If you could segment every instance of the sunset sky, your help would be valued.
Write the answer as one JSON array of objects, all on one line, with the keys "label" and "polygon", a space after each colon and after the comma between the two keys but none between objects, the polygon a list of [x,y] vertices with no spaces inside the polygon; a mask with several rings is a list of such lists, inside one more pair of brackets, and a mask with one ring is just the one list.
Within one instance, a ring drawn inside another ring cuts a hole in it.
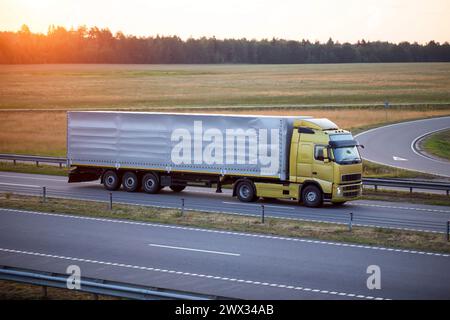
[{"label": "sunset sky", "polygon": [[423,43],[433,40],[441,42],[450,41],[450,0],[253,0],[228,0],[224,1],[212,0],[129,0],[125,1],[113,0],[0,0],[0,30],[18,30],[22,24],[27,24],[33,32],[41,32],[46,33],[49,25],[60,25],[69,28],[84,25],[89,26],[108,27],[114,32],[121,30],[126,34],[132,34],[141,36],[156,35],[178,35],[184,39],[189,37],[214,36],[218,38],[270,38],[274,37],[297,40],[305,39],[327,41],[330,36],[335,40],[354,42],[360,39],[373,40],[385,40],[393,42],[407,41]]}]

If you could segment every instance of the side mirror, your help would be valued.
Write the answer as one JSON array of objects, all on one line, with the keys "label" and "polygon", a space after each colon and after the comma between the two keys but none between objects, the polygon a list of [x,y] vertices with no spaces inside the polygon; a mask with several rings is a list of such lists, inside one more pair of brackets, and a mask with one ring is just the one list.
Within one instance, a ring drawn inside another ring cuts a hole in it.
[{"label": "side mirror", "polygon": [[363,149],[365,148],[364,145],[357,145]]},{"label": "side mirror", "polygon": [[330,161],[329,159],[328,150],[329,149],[325,148],[323,150],[323,159],[324,163],[328,163]]}]

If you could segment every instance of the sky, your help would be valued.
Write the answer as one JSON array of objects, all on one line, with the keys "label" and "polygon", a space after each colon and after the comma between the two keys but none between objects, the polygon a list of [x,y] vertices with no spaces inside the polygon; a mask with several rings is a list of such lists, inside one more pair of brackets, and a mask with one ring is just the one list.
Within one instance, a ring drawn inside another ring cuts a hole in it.
[{"label": "sky", "polygon": [[28,25],[32,32],[46,33],[50,24],[76,28],[82,25],[108,28],[114,33],[118,31],[139,36],[177,35],[184,39],[191,37],[242,38],[254,39],[277,38],[296,40],[306,39],[324,42],[331,38],[336,41],[345,42],[355,42],[361,39],[373,41],[380,40],[398,43],[402,41],[425,43],[431,40],[442,42],[450,41],[450,0],[189,0],[29,0],[0,0],[0,30],[16,31],[24,24]]}]

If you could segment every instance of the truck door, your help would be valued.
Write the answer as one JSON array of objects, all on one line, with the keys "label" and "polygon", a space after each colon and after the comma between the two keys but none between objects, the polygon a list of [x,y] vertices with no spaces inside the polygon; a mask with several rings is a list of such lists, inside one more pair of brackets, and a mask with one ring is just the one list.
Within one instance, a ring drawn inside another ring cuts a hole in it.
[{"label": "truck door", "polygon": [[333,170],[332,163],[330,162],[325,162],[324,159],[323,154],[323,150],[327,147],[323,145],[315,145],[314,148],[314,156],[312,168],[312,177],[321,180],[326,181],[328,182],[333,181]]},{"label": "truck door", "polygon": [[312,168],[313,150],[313,144],[310,142],[302,142],[300,141],[298,146],[297,155],[297,182],[301,182],[302,179],[311,177]]}]

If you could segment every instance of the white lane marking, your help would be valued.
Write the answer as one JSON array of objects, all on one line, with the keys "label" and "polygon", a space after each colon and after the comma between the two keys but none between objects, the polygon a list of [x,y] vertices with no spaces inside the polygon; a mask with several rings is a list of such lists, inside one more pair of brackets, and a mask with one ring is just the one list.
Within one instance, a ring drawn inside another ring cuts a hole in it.
[{"label": "white lane marking", "polygon": [[425,208],[409,207],[394,206],[388,205],[366,204],[368,203],[348,203],[348,205],[359,206],[377,207],[384,208],[394,209],[411,210],[420,211],[433,212],[446,213],[450,213],[450,211],[448,210],[434,209]]},{"label": "white lane marking", "polygon": [[[367,227],[376,227],[395,230],[408,231],[412,231],[428,233],[436,233],[443,234],[447,231],[441,231],[426,229],[422,229],[403,227],[395,227],[387,225],[354,223],[354,226]],[[326,223],[341,225],[347,225],[347,222],[343,222],[306,218],[299,218],[295,217],[266,215],[268,218],[281,219],[293,221],[315,222]],[[225,214],[249,217],[260,217],[260,215],[255,214],[232,212],[229,211],[193,208],[185,208],[186,211],[190,211]],[[114,203],[126,205],[142,206],[147,207],[169,209],[180,209],[180,207],[174,206],[166,206],[154,204],[142,203],[133,203],[121,201],[115,201]],[[101,200],[97,198],[91,199],[87,199],[85,194],[84,198],[69,196],[65,196],[54,194],[52,194],[53,198],[75,200],[80,200],[94,202],[109,203],[109,201]],[[393,207],[391,206],[381,206],[379,207],[393,208],[424,211],[443,212],[445,213],[450,211],[438,210],[419,208]],[[372,206],[376,207],[380,205],[361,204],[353,203],[349,203],[349,205]],[[23,192],[18,192],[18,194],[33,196],[37,195],[33,193]],[[0,208],[1,209],[9,209],[7,208]]]},{"label": "white lane marking", "polygon": [[408,161],[408,159],[402,158],[397,156],[393,156],[393,160],[398,161]]},{"label": "white lane marking", "polygon": [[[50,258],[88,263],[99,264],[132,269],[137,269],[141,270],[175,274],[186,276],[211,279],[224,281],[245,283],[248,284],[261,286],[267,286],[276,287],[281,289],[285,289],[306,291],[310,291],[314,290],[314,292],[324,294],[330,294],[329,290],[325,290],[305,288],[297,286],[289,286],[281,284],[262,282],[257,281],[229,278],[220,276],[208,275],[172,270],[143,266],[132,265],[120,263],[102,261],[73,257],[64,256],[47,254],[43,253],[26,251],[3,248],[0,248],[0,251],[10,253],[21,254],[41,257]],[[356,295],[349,296],[349,293],[337,292],[339,295],[351,297],[355,297]],[[367,299],[367,297],[362,295],[357,295],[362,299]],[[378,299],[385,300],[389,300],[391,299],[378,297]]]},{"label": "white lane marking", "polygon": [[29,187],[40,187],[38,188],[42,187],[38,185],[32,185],[22,184],[8,183],[4,183],[0,182],[0,185],[16,186]]},{"label": "white lane marking", "polygon": [[[62,214],[20,210],[14,209],[0,208],[0,210],[6,211],[10,211],[14,213],[20,213],[31,214],[64,218],[115,223],[153,227],[165,228],[170,229],[212,233],[246,237],[266,239],[288,241],[315,244],[346,247],[362,249],[367,249],[381,251],[385,250],[390,252],[405,253],[411,254],[415,253],[410,250],[390,248],[352,244],[331,242],[327,241],[313,240],[298,238],[291,238],[279,236],[272,236],[268,235],[237,232],[209,229],[204,229],[192,227],[187,227],[172,225],[157,224],[151,223],[110,219],[104,218],[100,218],[77,216]],[[429,256],[450,257],[450,254],[430,252],[423,252]]]},{"label": "white lane marking", "polygon": [[170,246],[166,245],[153,244],[149,244],[149,246],[156,247],[172,249],[179,250],[191,251],[198,252],[216,254],[220,255],[237,256],[242,256],[239,254],[227,252],[215,251],[208,250],[198,249],[183,247]]},{"label": "white lane marking", "polygon": [[417,155],[428,160],[430,160],[438,163],[445,164],[449,165],[449,162],[447,161],[440,160],[429,157],[421,153],[420,152],[417,147],[418,142],[427,136],[441,131],[448,130],[449,128],[447,127],[445,128],[443,128],[436,130],[431,131],[424,134],[420,136],[415,138],[411,143],[410,147],[413,152]]},{"label": "white lane marking", "polygon": [[[227,204],[236,205],[251,206],[255,207],[259,207],[263,204],[255,204],[241,203],[225,201],[222,201],[222,203]],[[287,206],[286,206],[268,205],[264,204],[264,207],[269,208],[277,208],[284,209],[295,210],[295,208]]]}]

